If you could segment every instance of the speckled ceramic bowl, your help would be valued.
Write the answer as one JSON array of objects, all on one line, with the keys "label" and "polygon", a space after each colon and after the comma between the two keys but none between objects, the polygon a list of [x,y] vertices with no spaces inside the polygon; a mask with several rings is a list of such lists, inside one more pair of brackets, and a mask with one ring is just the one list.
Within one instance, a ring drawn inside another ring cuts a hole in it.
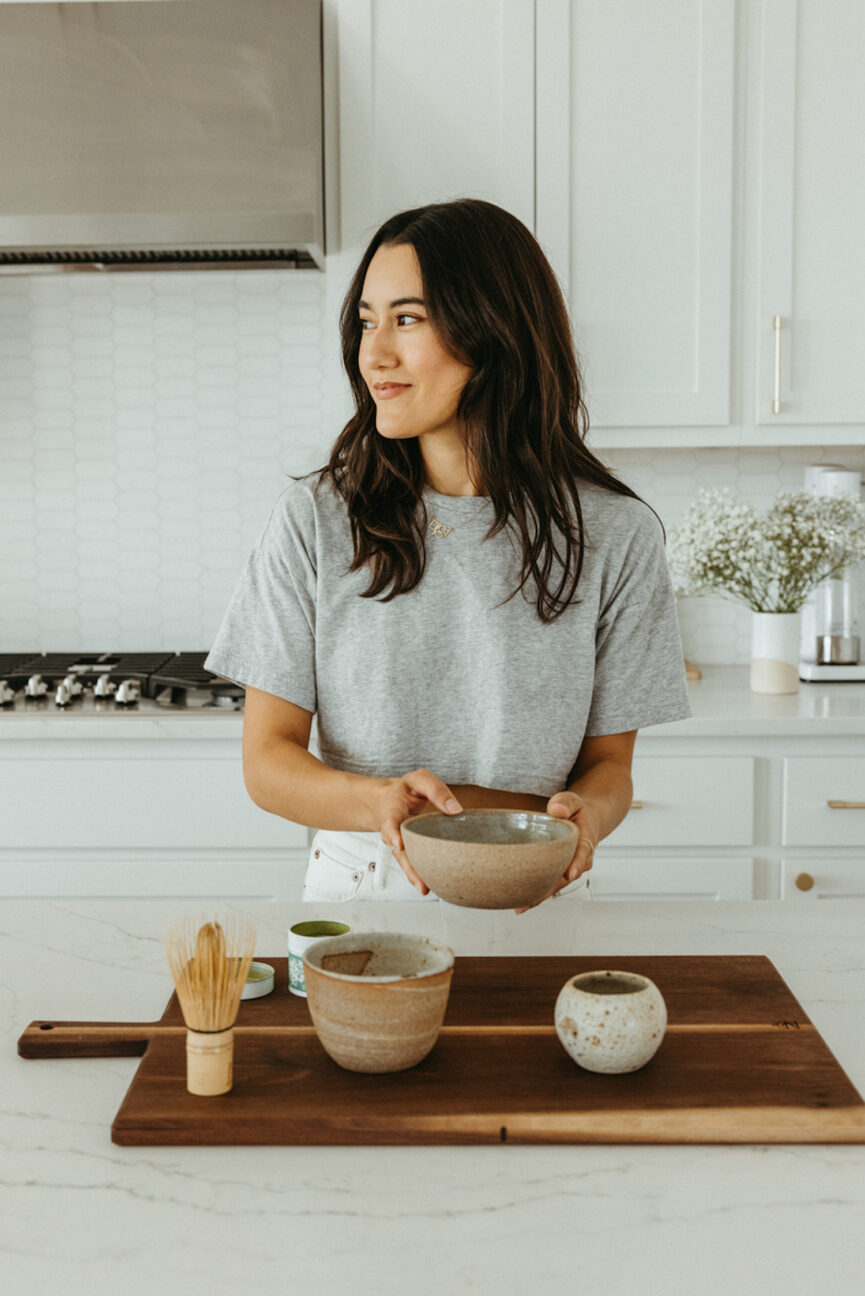
[{"label": "speckled ceramic bowl", "polygon": [[610,1074],[632,1072],[646,1064],[661,1045],[667,1024],[666,1006],[658,987],[647,977],[635,973],[613,970],[599,970],[574,976],[562,988],[557,999],[554,1012],[556,1031],[563,1046],[576,1063],[587,1070]]},{"label": "speckled ceramic bowl", "polygon": [[319,1041],[332,1059],[345,1069],[358,1072],[379,1073],[400,1071],[416,1065],[432,1050],[440,1032],[448,1000],[455,956],[451,948],[424,937],[404,933],[358,932],[318,941],[302,953],[308,1004]]},{"label": "speckled ceramic bowl", "polygon": [[573,857],[580,830],[572,822],[539,812],[475,809],[451,816],[439,812],[411,817],[401,824],[402,839],[411,865],[434,894],[451,904],[482,909],[522,908],[540,901],[564,873]]}]

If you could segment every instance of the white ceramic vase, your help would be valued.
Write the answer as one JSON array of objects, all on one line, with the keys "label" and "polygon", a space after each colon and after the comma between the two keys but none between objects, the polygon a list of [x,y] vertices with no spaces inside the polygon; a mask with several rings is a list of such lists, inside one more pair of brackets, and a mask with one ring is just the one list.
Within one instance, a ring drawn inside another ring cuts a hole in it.
[{"label": "white ceramic vase", "polygon": [[768,694],[793,694],[799,691],[800,613],[753,612],[750,687],[753,692]]}]

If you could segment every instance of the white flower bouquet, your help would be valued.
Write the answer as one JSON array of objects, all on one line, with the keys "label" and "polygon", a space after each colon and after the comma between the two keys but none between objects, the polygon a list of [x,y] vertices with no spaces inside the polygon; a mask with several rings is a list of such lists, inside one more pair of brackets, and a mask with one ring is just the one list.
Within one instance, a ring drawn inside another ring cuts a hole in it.
[{"label": "white flower bouquet", "polygon": [[827,579],[839,577],[848,566],[865,558],[865,504],[851,496],[816,496],[806,492],[781,492],[761,517],[750,504],[735,500],[728,489],[702,489],[686,514],[682,526],[672,532],[668,541],[668,556],[678,595],[715,595],[727,597],[760,613],[794,613],[800,610],[813,589]]}]

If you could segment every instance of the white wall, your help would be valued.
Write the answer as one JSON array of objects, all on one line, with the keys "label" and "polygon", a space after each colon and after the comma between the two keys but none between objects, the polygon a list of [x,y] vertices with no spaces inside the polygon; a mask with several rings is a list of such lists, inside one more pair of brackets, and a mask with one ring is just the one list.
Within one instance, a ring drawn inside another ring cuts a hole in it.
[{"label": "white wall", "polygon": [[[338,360],[337,309],[343,284],[317,272],[188,272],[3,276],[0,284],[0,651],[194,650],[208,647],[244,560],[288,474],[304,472],[323,463],[349,409]],[[762,505],[778,490],[799,488],[808,462],[833,462],[865,471],[865,448],[782,449],[616,450],[600,455],[658,510],[667,528],[675,526],[700,484],[728,485]],[[748,614],[718,600],[684,600],[680,608],[687,656],[705,664],[748,661]]]}]

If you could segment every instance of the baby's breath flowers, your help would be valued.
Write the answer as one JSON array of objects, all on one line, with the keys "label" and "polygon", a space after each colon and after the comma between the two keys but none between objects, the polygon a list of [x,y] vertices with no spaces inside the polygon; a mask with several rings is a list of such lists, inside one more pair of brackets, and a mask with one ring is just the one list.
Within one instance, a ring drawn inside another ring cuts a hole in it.
[{"label": "baby's breath flowers", "polygon": [[850,496],[826,497],[803,492],[781,492],[761,517],[750,504],[735,500],[728,489],[702,489],[686,514],[682,526],[671,533],[668,543],[668,555],[678,595],[718,595],[743,604],[757,612],[791,613],[800,610],[812,590],[827,578],[840,576],[848,566],[865,558],[865,504]]}]

